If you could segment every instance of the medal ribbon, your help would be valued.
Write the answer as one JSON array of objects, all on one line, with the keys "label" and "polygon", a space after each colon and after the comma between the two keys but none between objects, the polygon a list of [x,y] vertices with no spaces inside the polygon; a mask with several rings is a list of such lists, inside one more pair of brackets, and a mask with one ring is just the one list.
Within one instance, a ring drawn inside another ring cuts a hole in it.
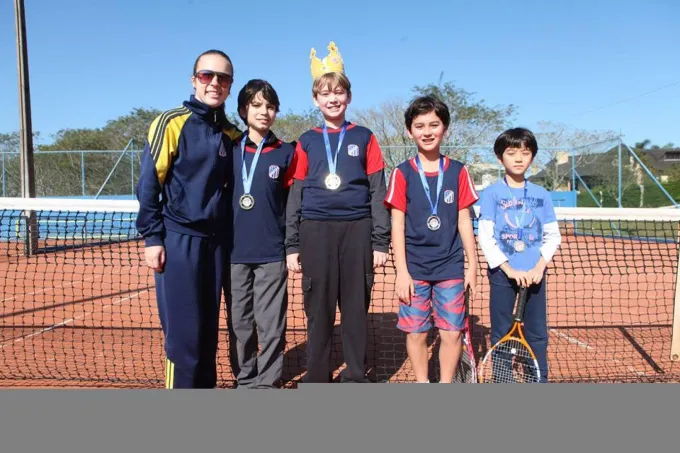
[{"label": "medal ribbon", "polygon": [[250,171],[249,173],[246,168],[245,151],[246,141],[249,136],[245,133],[241,142],[242,158],[242,178],[244,189],[244,194],[249,194],[254,176],[256,166],[263,148],[265,142],[270,133],[267,133],[258,146],[254,157],[251,164]]},{"label": "medal ribbon", "polygon": [[431,191],[418,155],[416,155],[416,162],[420,179],[426,194],[426,196],[431,207],[432,215],[436,216],[439,199],[443,182],[444,164],[444,160],[443,156],[440,156],[439,163],[439,167],[437,181],[437,190],[435,202],[433,203],[431,199]]},{"label": "medal ribbon", "polygon": [[[518,240],[521,241],[523,236],[523,224],[524,216],[526,212],[526,207],[527,189],[528,183],[526,179],[524,181],[523,196],[522,200],[523,202],[521,210],[522,214],[521,219],[518,219],[516,211],[515,216],[516,227],[518,231]],[[502,178],[509,192],[512,199],[518,201],[512,192],[506,178]],[[518,206],[518,202],[516,202],[515,206]]]},{"label": "medal ribbon", "polygon": [[333,158],[332,153],[327,127],[324,122],[323,128],[323,132],[326,151],[327,159],[329,167],[330,173],[335,175],[336,171],[338,154],[339,154],[346,131],[347,127],[347,122],[344,122],[339,137],[337,152]]}]

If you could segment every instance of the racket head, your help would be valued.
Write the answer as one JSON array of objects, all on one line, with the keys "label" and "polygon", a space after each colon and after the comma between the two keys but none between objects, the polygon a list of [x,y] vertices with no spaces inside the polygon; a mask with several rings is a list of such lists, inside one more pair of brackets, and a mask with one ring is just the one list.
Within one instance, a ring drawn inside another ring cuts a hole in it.
[{"label": "racket head", "polygon": [[465,294],[465,314],[464,328],[461,333],[462,341],[462,349],[459,361],[454,378],[454,382],[463,383],[478,383],[478,375],[476,363],[471,337],[471,332],[469,316],[469,289],[466,289]]},{"label": "racket head", "polygon": [[509,332],[495,344],[491,348],[486,354],[479,367],[478,380],[483,383],[531,383],[540,382],[541,376],[535,354],[523,335],[522,324],[526,302],[528,295],[528,288],[520,288],[516,300],[514,318],[514,322]]},{"label": "racket head", "polygon": [[535,383],[540,381],[541,376],[536,357],[525,339],[514,336],[507,336],[502,339],[489,350],[483,360],[479,370],[479,382],[486,383]]}]

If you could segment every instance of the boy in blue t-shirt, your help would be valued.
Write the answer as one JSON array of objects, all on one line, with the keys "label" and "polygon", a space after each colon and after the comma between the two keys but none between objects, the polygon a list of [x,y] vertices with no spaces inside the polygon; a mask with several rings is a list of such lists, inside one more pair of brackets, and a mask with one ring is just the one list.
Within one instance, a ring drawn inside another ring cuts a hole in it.
[{"label": "boy in blue t-shirt", "polygon": [[[476,285],[477,260],[470,208],[478,199],[469,173],[463,164],[440,154],[440,145],[449,127],[450,114],[446,105],[434,96],[416,98],[405,112],[405,127],[418,148],[417,155],[399,165],[392,173],[385,203],[392,211],[392,240],[397,274],[395,292],[400,301],[398,328],[407,333],[406,342],[407,351],[417,382],[428,383],[428,366],[427,333],[433,326],[439,329],[441,344],[439,355],[441,375],[440,382],[450,384],[455,374],[461,351],[461,333],[465,319],[464,296],[465,288],[470,286],[473,293]],[[468,259],[468,269],[465,273],[465,255]]]},{"label": "boy in blue t-shirt", "polygon": [[561,237],[551,197],[547,190],[540,186],[527,181],[525,174],[537,154],[538,148],[537,142],[532,132],[523,128],[514,128],[504,132],[495,140],[494,153],[507,171],[505,177],[500,181],[486,188],[481,195],[478,241],[488,263],[490,286],[491,344],[495,343],[509,331],[513,321],[514,302],[519,287],[530,287],[524,318],[526,339],[535,353],[541,374],[541,382],[547,382],[548,371],[547,356],[548,334],[547,330],[545,272],[547,266],[561,243]]}]

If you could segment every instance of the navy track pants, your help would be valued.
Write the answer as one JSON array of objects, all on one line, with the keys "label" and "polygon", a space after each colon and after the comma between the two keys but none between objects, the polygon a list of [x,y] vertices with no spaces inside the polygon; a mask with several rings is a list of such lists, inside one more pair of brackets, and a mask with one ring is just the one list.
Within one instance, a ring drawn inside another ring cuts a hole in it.
[{"label": "navy track pants", "polygon": [[220,306],[222,287],[222,275],[225,259],[223,246],[216,237],[200,237],[167,231],[164,243],[166,252],[166,261],[163,272],[155,274],[158,308],[165,339],[166,363],[166,388],[215,388],[217,383],[216,360]]}]

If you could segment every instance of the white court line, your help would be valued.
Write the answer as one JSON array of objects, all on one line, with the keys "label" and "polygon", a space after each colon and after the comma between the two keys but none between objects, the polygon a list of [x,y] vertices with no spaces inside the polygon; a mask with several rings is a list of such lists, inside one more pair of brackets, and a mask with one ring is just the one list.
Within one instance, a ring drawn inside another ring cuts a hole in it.
[{"label": "white court line", "polygon": [[[582,348],[592,352],[593,354],[600,355],[596,348],[583,341],[579,340],[561,332],[559,332],[555,329],[549,329],[549,331],[557,336],[570,342]],[[622,365],[626,367],[630,371],[635,374],[639,376],[646,376],[647,378],[648,374],[637,370],[618,359],[610,357],[605,357],[605,359],[614,363]]]},{"label": "white court line", "polygon": [[68,286],[64,284],[56,286],[52,286],[48,288],[27,293],[22,293],[15,296],[9,298],[3,299],[0,302],[10,301],[14,300],[19,297],[40,294],[44,293],[48,291],[53,290],[57,288],[65,288],[70,286],[74,286],[75,284],[80,283],[94,279],[94,275],[90,277],[80,280],[72,280]]},{"label": "white court line", "polygon": [[549,329],[551,333],[553,333],[558,336],[566,340],[583,348],[588,350],[595,351],[595,348],[591,346],[587,343],[580,340],[574,338],[566,334],[560,332],[555,329]]},{"label": "white court line", "polygon": [[[75,321],[82,319],[90,314],[94,314],[95,312],[86,312],[81,315],[61,322],[35,332],[30,334],[8,340],[0,344],[0,349],[4,349],[6,345],[17,343],[31,338],[38,335],[51,331],[55,329],[69,324]],[[105,309],[118,305],[122,302],[135,298],[144,293],[148,292],[150,290],[146,290],[140,291],[133,295],[126,297],[107,305],[103,306],[103,309]]]}]

